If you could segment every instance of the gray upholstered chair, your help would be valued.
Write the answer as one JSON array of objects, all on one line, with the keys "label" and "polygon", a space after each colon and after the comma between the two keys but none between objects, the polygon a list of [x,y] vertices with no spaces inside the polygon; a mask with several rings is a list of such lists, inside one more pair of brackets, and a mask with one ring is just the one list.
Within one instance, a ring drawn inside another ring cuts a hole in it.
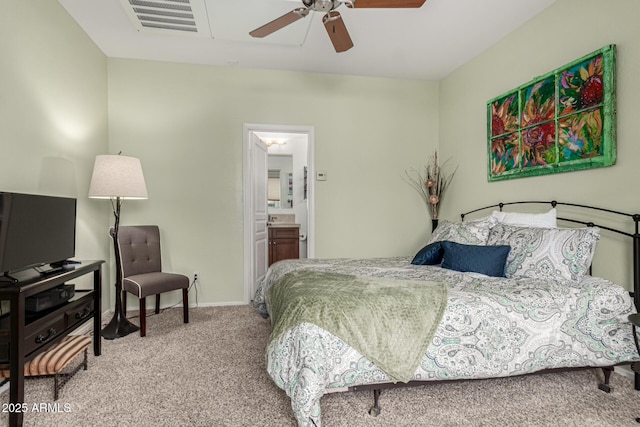
[{"label": "gray upholstered chair", "polygon": [[[140,315],[140,336],[144,337],[146,333],[146,296],[156,295],[155,304],[155,313],[158,314],[160,309],[160,294],[165,292],[182,289],[183,297],[183,309],[184,323],[189,323],[188,310],[188,296],[189,278],[181,274],[162,272],[160,238],[159,227],[151,225],[141,226],[120,226],[118,230],[118,249],[120,253],[123,291],[122,296],[123,309],[126,316],[126,298],[127,292],[139,297]],[[113,228],[109,231],[113,233]]]}]

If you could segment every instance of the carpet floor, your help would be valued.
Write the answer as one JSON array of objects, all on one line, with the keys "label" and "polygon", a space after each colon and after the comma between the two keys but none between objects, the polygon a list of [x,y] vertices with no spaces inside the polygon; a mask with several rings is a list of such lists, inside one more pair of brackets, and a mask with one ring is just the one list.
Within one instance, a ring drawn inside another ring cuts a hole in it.
[{"label": "carpet floor", "polygon": [[[111,341],[103,340],[102,356],[96,357],[90,354],[88,371],[79,371],[64,387],[57,402],[53,402],[53,378],[27,379],[25,386],[26,411],[24,418],[24,426],[295,426],[288,396],[274,385],[265,371],[264,350],[270,330],[269,321],[261,318],[249,305],[190,309],[190,324],[182,324],[181,308],[169,309],[147,319],[147,336],[141,339],[137,333]],[[615,373],[612,377],[612,393],[604,393],[596,387],[603,377],[599,369],[501,379],[433,384],[419,387],[383,391],[380,403],[383,412],[376,418],[366,414],[373,401],[372,392],[350,392],[329,394],[322,398],[323,423],[326,427],[393,426],[638,426],[634,417],[640,417],[640,398],[629,378]],[[3,406],[0,423],[7,424],[8,391],[1,395]]]}]

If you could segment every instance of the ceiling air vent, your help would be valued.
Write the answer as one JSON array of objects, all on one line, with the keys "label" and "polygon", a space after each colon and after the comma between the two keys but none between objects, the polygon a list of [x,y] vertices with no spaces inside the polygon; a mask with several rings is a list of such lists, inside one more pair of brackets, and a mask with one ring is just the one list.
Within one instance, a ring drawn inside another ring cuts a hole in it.
[{"label": "ceiling air vent", "polygon": [[165,34],[179,34],[211,37],[211,32],[204,0],[121,0],[122,5],[133,23],[137,31],[146,33]]}]

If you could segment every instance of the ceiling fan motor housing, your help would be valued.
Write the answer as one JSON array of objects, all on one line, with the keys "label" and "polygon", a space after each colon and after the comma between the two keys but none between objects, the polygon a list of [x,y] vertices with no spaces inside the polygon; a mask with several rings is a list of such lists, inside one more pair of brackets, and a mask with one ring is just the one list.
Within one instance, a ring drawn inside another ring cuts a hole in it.
[{"label": "ceiling fan motor housing", "polygon": [[326,12],[330,11],[334,9],[340,5],[340,1],[336,0],[302,0],[303,4],[307,7],[315,11]]}]

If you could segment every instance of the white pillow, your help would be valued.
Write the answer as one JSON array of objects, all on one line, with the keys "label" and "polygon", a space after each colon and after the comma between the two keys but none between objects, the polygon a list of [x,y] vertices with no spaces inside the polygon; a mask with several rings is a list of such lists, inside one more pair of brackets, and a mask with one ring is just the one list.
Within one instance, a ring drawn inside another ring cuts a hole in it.
[{"label": "white pillow", "polygon": [[553,208],[547,212],[539,214],[527,213],[511,212],[493,211],[491,216],[495,218],[499,223],[523,227],[550,228],[557,228],[556,208]]}]

